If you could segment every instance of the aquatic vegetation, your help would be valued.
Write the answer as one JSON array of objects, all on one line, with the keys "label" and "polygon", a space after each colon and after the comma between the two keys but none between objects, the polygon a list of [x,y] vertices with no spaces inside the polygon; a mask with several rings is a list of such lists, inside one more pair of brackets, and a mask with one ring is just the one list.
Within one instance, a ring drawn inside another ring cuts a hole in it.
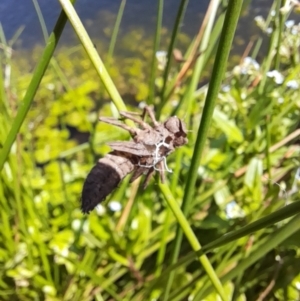
[{"label": "aquatic vegetation", "polygon": [[[0,209],[0,300],[213,300],[220,299],[253,300],[294,300],[299,294],[299,158],[299,58],[297,22],[287,22],[278,5],[266,20],[261,20],[262,37],[269,45],[268,52],[259,56],[260,40],[255,41],[252,48],[248,47],[239,63],[226,68],[232,38],[239,15],[240,1],[230,1],[224,26],[225,11],[218,15],[213,0],[202,28],[179,60],[174,60],[173,55],[184,10],[184,1],[180,5],[172,37],[163,42],[174,47],[151,49],[151,41],[145,40],[138,28],[119,42],[131,54],[124,58],[118,53],[103,56],[101,43],[94,47],[79,24],[76,28],[85,38],[80,43],[86,49],[61,47],[55,55],[33,50],[31,57],[25,60],[25,54],[11,56],[9,50],[14,47],[2,40],[0,90]],[[166,174],[166,183],[162,184],[157,178],[151,179],[146,190],[140,189],[138,180],[129,185],[130,177],[125,177],[116,190],[89,215],[82,214],[80,207],[81,190],[88,172],[98,159],[110,152],[109,142],[130,140],[128,132],[97,120],[99,116],[119,118],[119,112],[124,105],[129,111],[138,111],[146,103],[155,105],[157,120],[165,120],[175,115],[187,125],[186,131],[188,142],[173,153],[155,154],[150,163],[154,165],[164,156],[172,173]],[[41,59],[46,74],[33,72],[27,64]],[[60,0],[72,22],[77,22],[67,0]],[[153,82],[149,83],[151,63],[155,74],[154,91],[150,93]],[[163,63],[156,60],[157,51],[165,49]],[[28,100],[29,110],[20,116],[24,103],[22,99]],[[15,130],[17,139],[12,139],[11,131],[18,123],[23,126]],[[209,85],[203,81],[212,68]],[[215,59],[213,68],[207,64]],[[218,39],[220,43],[215,56]]]}]

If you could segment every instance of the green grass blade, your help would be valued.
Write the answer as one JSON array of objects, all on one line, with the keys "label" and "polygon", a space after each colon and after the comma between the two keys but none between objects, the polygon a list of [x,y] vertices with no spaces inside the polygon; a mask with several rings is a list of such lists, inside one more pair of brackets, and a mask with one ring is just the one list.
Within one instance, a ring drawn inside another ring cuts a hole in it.
[{"label": "green grass blade", "polygon": [[170,44],[168,48],[167,62],[163,77],[163,87],[160,94],[161,94],[161,100],[156,113],[158,120],[161,113],[162,109],[165,104],[167,100],[166,98],[165,100],[165,89],[166,91],[168,77],[171,69],[171,57],[176,44],[177,38],[180,28],[186,9],[188,2],[188,0],[181,0],[177,13],[175,23],[172,32],[171,40]]},{"label": "green grass blade", "polygon": [[[264,239],[263,243],[260,244],[258,248],[256,248],[254,252],[241,261],[239,263],[237,267],[232,270],[227,274],[221,278],[223,284],[231,280],[239,275],[243,271],[244,271],[258,260],[264,256],[270,251],[279,245],[289,237],[295,233],[300,230],[299,229],[300,215],[297,215],[291,219],[288,223]],[[203,292],[199,292],[199,294],[195,295],[195,300],[204,300],[202,299],[214,290],[212,286]]]},{"label": "green grass blade", "polygon": [[[193,98],[193,94],[196,89],[201,73],[203,69],[204,61],[204,55],[202,55],[197,61],[192,77],[192,79],[183,98],[182,103],[186,100],[188,101],[188,106],[187,104],[188,109],[186,109],[187,117],[186,115],[185,120],[189,125],[190,113],[191,113],[189,108],[192,106]],[[219,7],[219,0],[215,1],[212,1],[208,9],[205,19],[208,17],[209,19],[206,25],[202,41],[199,47],[199,51],[202,52],[207,48],[214,20],[217,12],[217,8]],[[181,245],[182,237],[182,233],[179,227],[177,229],[177,238],[172,249],[171,264],[174,264],[178,259],[179,254]],[[168,300],[170,290],[173,282],[174,276],[173,272],[168,279],[166,287],[164,294],[164,301]]]},{"label": "green grass blade", "polygon": [[195,145],[193,157],[191,163],[191,167],[189,172],[182,205],[184,213],[187,214],[194,192],[195,183],[197,178],[197,173],[201,157],[204,147],[214,108],[217,97],[225,71],[232,42],[237,23],[243,2],[236,0],[231,0],[229,3],[225,19],[220,41],[212,74],[212,79],[209,86],[201,120],[198,131],[197,138]]},{"label": "green grass blade", "polygon": [[[186,215],[193,197],[195,184],[197,177],[197,172],[209,127],[213,112],[218,92],[220,88],[222,79],[225,72],[227,62],[234,34],[241,9],[242,3],[236,0],[232,0],[229,4],[226,15],[220,41],[212,74],[212,79],[209,87],[201,121],[199,127],[197,139],[195,145],[194,154],[192,159],[190,171],[189,172],[182,206],[183,212]],[[180,228],[178,228],[174,245],[175,249],[180,247],[182,240],[182,232]]]},{"label": "green grass blade", "polygon": [[159,48],[160,44],[160,40],[162,24],[163,14],[163,9],[164,1],[162,0],[158,0],[158,6],[156,22],[156,29],[153,46],[152,60],[151,65],[150,79],[149,86],[149,91],[148,104],[150,104],[154,103],[155,91],[155,87],[156,71],[157,67],[156,60],[156,54]]},{"label": "green grass blade", "polygon": [[124,12],[124,11],[126,4],[126,0],[122,0],[121,2],[117,16],[117,17],[113,31],[110,43],[108,53],[108,57],[109,59],[113,57],[113,55],[117,38],[119,32],[120,26]]},{"label": "green grass blade", "polygon": [[[66,77],[60,67],[55,58],[53,57],[50,63],[52,67],[56,73],[59,79],[63,84],[66,89],[69,90],[71,89],[70,85]],[[37,14],[42,31],[45,42],[47,42],[49,35],[47,29],[46,23],[45,22],[39,5],[37,1],[38,0],[32,0],[33,3]]]},{"label": "green grass blade", "polygon": [[103,83],[114,104],[119,111],[126,111],[126,107],[118,91],[115,86],[104,65],[96,50],[85,29],[72,4],[71,4],[69,0],[59,0],[68,18],[83,46],[87,54],[95,68],[95,69]]},{"label": "green grass blade", "polygon": [[[183,213],[180,209],[179,205],[176,202],[167,184],[159,183],[160,189],[164,196],[164,197],[175,216],[191,246],[195,252],[199,251],[201,248],[201,246]],[[222,299],[223,300],[228,300],[226,296],[225,292],[217,276],[206,255],[200,255],[199,260],[206,272],[213,285]]]},{"label": "green grass blade", "polygon": [[207,252],[223,245],[241,238],[250,234],[268,227],[287,218],[294,216],[296,214],[300,213],[300,201],[293,203],[288,205],[283,208],[264,217],[242,228],[235,231],[231,232],[208,244],[204,246],[201,251]]},{"label": "green grass blade", "polygon": [[[10,131],[2,149],[0,153],[0,171],[1,171],[9,153],[12,146],[28,112],[37,90],[45,72],[49,64],[51,58],[57,45],[67,20],[65,13],[61,12],[52,33],[49,38],[46,46],[39,62],[33,74],[33,76],[19,109]],[[72,1],[75,2],[75,0]]]}]

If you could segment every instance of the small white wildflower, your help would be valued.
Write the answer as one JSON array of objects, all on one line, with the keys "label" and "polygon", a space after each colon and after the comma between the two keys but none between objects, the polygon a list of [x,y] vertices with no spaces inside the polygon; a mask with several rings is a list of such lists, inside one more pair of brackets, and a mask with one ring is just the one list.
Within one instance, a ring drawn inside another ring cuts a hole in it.
[{"label": "small white wildflower", "polygon": [[229,85],[225,85],[222,87],[222,91],[225,92],[225,93],[230,91],[230,86]]},{"label": "small white wildflower", "polygon": [[28,287],[29,285],[29,281],[28,281],[25,279],[16,279],[15,281],[18,287]]},{"label": "small white wildflower", "polygon": [[284,78],[282,74],[276,70],[272,70],[272,71],[267,72],[267,76],[274,79],[275,83],[278,84],[282,84],[284,80]]},{"label": "small white wildflower", "polygon": [[[237,75],[239,74],[243,74],[245,75],[254,73],[252,72],[259,70],[260,66],[257,62],[257,61],[250,57],[246,57],[243,61],[241,65],[234,68],[233,73]],[[257,72],[253,72],[255,73]]]},{"label": "small white wildflower", "polygon": [[244,64],[245,64],[252,67],[256,70],[259,70],[260,66],[258,62],[254,59],[250,57],[246,57],[244,60]]},{"label": "small white wildflower", "polygon": [[37,195],[35,196],[34,197],[34,203],[38,204],[42,202],[42,200],[41,195]]},{"label": "small white wildflower", "polygon": [[60,251],[60,255],[63,257],[68,257],[69,253],[69,249],[68,248],[64,248]]},{"label": "small white wildflower", "polygon": [[243,92],[241,94],[240,93],[241,99],[245,100],[247,96],[247,93],[245,92]]},{"label": "small white wildflower", "polygon": [[95,209],[97,213],[99,216],[103,216],[105,214],[106,210],[104,206],[100,204],[96,206]]},{"label": "small white wildflower", "polygon": [[232,201],[226,205],[225,212],[226,210],[226,215],[228,219],[240,218],[245,217],[245,212],[239,207],[237,203],[234,200]]},{"label": "small white wildflower", "polygon": [[273,28],[269,27],[266,29],[266,33],[269,34],[271,34],[273,32]]},{"label": "small white wildflower", "polygon": [[78,219],[74,219],[76,220],[73,220],[71,225],[73,230],[78,231],[79,230],[81,225],[81,221]]},{"label": "small white wildflower", "polygon": [[140,109],[144,109],[146,106],[147,105],[146,102],[142,101],[143,102],[140,102],[138,106]]},{"label": "small white wildflower", "polygon": [[240,66],[235,66],[233,69],[233,73],[235,76],[239,76],[242,72],[240,71],[242,71]]},{"label": "small white wildflower", "polygon": [[292,28],[294,26],[295,22],[294,20],[288,20],[285,22],[285,26],[288,28]]},{"label": "small white wildflower", "polygon": [[291,80],[287,82],[286,85],[288,88],[293,89],[299,89],[299,83],[295,80]]},{"label": "small white wildflower", "polygon": [[30,226],[28,228],[28,232],[29,234],[33,234],[35,231],[34,227]]},{"label": "small white wildflower", "polygon": [[131,224],[131,228],[134,230],[138,229],[138,220],[136,219],[134,219]]},{"label": "small white wildflower", "polygon": [[273,18],[276,14],[276,11],[274,10],[273,9],[270,13],[270,14]]},{"label": "small white wildflower", "polygon": [[284,102],[284,98],[280,97],[279,97],[277,101],[280,105],[281,104]]},{"label": "small white wildflower", "polygon": [[112,201],[110,202],[109,202],[108,206],[111,211],[116,212],[121,211],[122,207],[123,206],[119,203],[121,202],[116,201]]},{"label": "small white wildflower", "polygon": [[158,69],[160,70],[164,70],[165,67],[167,62],[167,52],[165,51],[157,51],[156,54],[156,58],[158,62]]},{"label": "small white wildflower", "polygon": [[264,26],[265,22],[264,18],[261,16],[256,16],[254,19],[254,20],[259,27]]},{"label": "small white wildflower", "polygon": [[178,105],[178,100],[171,100],[171,102],[170,102],[173,107],[177,107]]},{"label": "small white wildflower", "polygon": [[50,90],[54,90],[55,86],[53,83],[50,83],[46,85],[47,89]]},{"label": "small white wildflower", "polygon": [[56,295],[56,291],[54,287],[49,285],[45,285],[42,289],[45,294],[54,296]]},{"label": "small white wildflower", "polygon": [[157,50],[156,55],[157,60],[162,59],[160,58],[165,58],[167,56],[167,52],[165,51],[158,51]]}]

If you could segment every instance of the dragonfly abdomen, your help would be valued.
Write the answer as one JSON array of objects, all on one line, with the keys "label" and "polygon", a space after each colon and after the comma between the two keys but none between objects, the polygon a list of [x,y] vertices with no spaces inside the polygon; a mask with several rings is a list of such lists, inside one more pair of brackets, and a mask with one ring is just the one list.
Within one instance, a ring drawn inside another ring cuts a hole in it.
[{"label": "dragonfly abdomen", "polygon": [[126,156],[120,156],[120,154],[116,152],[112,152],[99,160],[96,165],[92,168],[85,181],[83,187],[82,193],[81,208],[83,213],[88,213],[92,210],[108,196],[119,184],[122,179],[128,174],[132,172],[135,166]]}]

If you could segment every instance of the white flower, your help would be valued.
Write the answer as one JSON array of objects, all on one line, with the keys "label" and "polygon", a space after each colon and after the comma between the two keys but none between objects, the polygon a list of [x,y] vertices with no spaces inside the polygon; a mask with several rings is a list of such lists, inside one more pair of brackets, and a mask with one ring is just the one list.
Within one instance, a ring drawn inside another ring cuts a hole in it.
[{"label": "white flower", "polygon": [[266,33],[269,34],[271,34],[273,32],[273,28],[269,27],[266,29]]},{"label": "white flower", "polygon": [[299,83],[295,80],[291,80],[287,82],[286,85],[288,88],[293,89],[299,89]]},{"label": "white flower", "polygon": [[119,203],[121,202],[116,201],[112,201],[110,202],[109,202],[108,206],[110,210],[116,212],[121,211],[122,207],[123,206]]},{"label": "white flower", "polygon": [[246,57],[244,60],[244,63],[245,65],[253,67],[255,70],[259,70],[260,66],[255,59],[254,59],[250,57]]},{"label": "white flower", "polygon": [[229,85],[225,85],[222,87],[222,91],[225,92],[229,92],[230,90],[230,86]]},{"label": "white flower", "polygon": [[73,230],[78,231],[80,229],[81,225],[81,221],[78,219],[76,219],[72,221],[72,228]]},{"label": "white flower", "polygon": [[284,80],[284,78],[282,74],[276,70],[272,70],[272,71],[267,72],[267,76],[274,79],[275,83],[278,84],[282,84]]},{"label": "white flower", "polygon": [[234,200],[232,201],[226,205],[225,212],[226,210],[226,215],[228,219],[240,218],[245,217],[245,212],[239,207],[237,203]]},{"label": "white flower", "polygon": [[280,97],[279,97],[277,101],[280,105],[281,104],[284,102],[284,98]]},{"label": "white flower", "polygon": [[96,211],[99,216],[103,216],[105,214],[106,210],[104,206],[100,204],[98,204],[95,208]]},{"label": "white flower", "polygon": [[294,26],[295,22],[294,20],[288,20],[285,22],[285,26],[288,28],[292,28]]},{"label": "white flower", "polygon": [[165,67],[167,62],[167,52],[165,51],[157,51],[156,54],[156,58],[158,62],[158,69],[160,70],[164,70]]}]

